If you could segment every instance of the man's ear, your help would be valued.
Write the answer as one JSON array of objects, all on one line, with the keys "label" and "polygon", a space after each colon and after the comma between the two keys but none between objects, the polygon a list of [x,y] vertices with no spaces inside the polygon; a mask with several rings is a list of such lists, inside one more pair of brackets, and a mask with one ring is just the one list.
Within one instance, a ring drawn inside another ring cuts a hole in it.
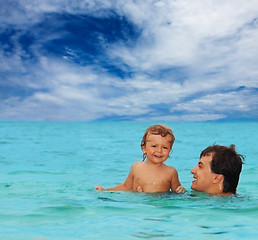
[{"label": "man's ear", "polygon": [[213,183],[216,183],[223,182],[224,178],[225,177],[221,174],[215,174],[213,181]]}]

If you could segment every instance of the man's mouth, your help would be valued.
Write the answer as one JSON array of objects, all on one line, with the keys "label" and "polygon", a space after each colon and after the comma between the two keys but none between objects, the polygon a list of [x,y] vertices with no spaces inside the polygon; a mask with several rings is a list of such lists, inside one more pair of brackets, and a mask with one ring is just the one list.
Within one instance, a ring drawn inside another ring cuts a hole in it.
[{"label": "man's mouth", "polygon": [[196,182],[197,181],[197,177],[195,176],[193,176],[194,180],[191,182]]}]

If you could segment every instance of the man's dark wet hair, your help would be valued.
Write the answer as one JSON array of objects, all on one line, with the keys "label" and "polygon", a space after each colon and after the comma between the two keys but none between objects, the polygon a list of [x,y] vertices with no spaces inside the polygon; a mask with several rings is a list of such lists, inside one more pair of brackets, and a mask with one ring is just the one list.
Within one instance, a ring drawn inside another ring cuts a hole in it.
[{"label": "man's dark wet hair", "polygon": [[218,145],[214,145],[208,147],[201,152],[200,157],[200,158],[206,156],[212,156],[211,167],[212,172],[216,174],[222,174],[224,177],[223,188],[223,192],[226,193],[230,192],[231,193],[235,194],[239,179],[240,174],[242,169],[242,165],[244,160],[244,156],[237,153],[235,149],[235,145],[230,145],[230,147],[222,146]]}]

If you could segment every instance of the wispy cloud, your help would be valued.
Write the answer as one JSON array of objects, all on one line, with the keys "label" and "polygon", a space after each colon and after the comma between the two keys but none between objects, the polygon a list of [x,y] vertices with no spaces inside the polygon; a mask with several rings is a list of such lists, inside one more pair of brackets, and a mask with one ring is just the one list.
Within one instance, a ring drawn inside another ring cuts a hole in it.
[{"label": "wispy cloud", "polygon": [[7,120],[80,120],[113,119],[200,121],[224,119],[257,119],[258,115],[257,97],[258,73],[257,67],[258,63],[258,1],[208,1],[153,1],[56,1],[17,1],[1,2],[0,45],[0,58],[2,63],[0,67],[0,110],[0,119]]}]

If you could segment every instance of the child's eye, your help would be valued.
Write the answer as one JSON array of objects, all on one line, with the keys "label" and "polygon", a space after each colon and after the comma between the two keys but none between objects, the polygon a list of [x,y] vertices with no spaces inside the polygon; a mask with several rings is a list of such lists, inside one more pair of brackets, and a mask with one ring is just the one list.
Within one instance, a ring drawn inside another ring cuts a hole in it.
[{"label": "child's eye", "polygon": [[152,145],[152,147],[156,147],[156,145]]}]

